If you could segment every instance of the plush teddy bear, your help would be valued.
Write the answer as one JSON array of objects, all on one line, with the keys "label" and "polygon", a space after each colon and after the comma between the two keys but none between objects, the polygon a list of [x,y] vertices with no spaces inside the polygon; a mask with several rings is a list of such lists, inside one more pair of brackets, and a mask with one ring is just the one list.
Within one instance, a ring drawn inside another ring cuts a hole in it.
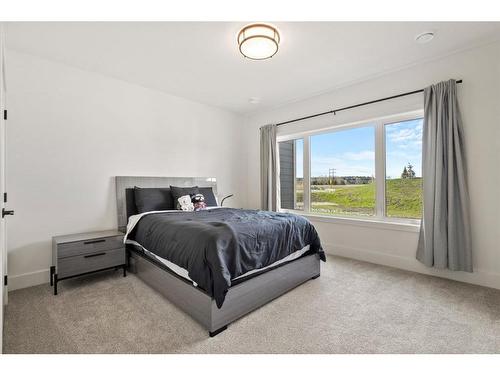
[{"label": "plush teddy bear", "polygon": [[191,196],[189,195],[185,195],[178,198],[178,203],[177,208],[182,210],[185,211],[194,211],[194,206],[191,200]]},{"label": "plush teddy bear", "polygon": [[206,208],[206,204],[204,201],[204,196],[201,194],[196,194],[191,197],[191,201],[194,206],[194,211],[198,211],[202,210]]}]

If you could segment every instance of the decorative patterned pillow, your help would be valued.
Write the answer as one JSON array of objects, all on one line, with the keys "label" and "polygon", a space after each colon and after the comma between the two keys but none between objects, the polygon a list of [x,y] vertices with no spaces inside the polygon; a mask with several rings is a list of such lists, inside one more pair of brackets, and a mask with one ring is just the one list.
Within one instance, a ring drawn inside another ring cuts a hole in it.
[{"label": "decorative patterned pillow", "polygon": [[203,194],[205,200],[204,200],[207,206],[212,207],[218,206],[216,198],[213,191],[212,187],[199,187],[199,193]]},{"label": "decorative patterned pillow", "polygon": [[191,196],[189,195],[185,195],[178,198],[177,208],[178,210],[189,211],[194,211],[194,206],[191,200]]},{"label": "decorative patterned pillow", "polygon": [[194,211],[199,211],[205,209],[206,209],[207,206],[205,202],[205,198],[203,194],[196,194],[191,196],[191,202],[192,202],[194,207]]}]

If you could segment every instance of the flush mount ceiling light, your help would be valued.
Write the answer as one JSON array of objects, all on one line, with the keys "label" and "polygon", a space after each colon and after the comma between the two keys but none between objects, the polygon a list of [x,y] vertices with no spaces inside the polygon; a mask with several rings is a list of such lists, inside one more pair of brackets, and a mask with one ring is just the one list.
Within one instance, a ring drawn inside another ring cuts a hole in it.
[{"label": "flush mount ceiling light", "polygon": [[257,23],[255,24],[250,24],[241,29],[238,35],[237,39],[240,53],[247,58],[255,60],[262,60],[270,58],[275,55],[278,51],[280,40],[280,36],[278,30],[274,27],[267,24]]},{"label": "flush mount ceiling light", "polygon": [[434,37],[434,32],[425,32],[420,34],[419,34],[415,37],[415,41],[420,44],[424,44],[430,42]]}]

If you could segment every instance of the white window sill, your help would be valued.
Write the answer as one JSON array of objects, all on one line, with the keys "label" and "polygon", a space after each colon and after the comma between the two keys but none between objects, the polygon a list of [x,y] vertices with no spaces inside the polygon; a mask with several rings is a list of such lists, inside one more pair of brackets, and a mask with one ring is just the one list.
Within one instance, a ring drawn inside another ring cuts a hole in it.
[{"label": "white window sill", "polygon": [[288,212],[300,215],[305,217],[312,221],[345,225],[351,225],[388,230],[396,230],[410,232],[419,232],[421,219],[395,219],[387,218],[383,219],[378,217],[352,217],[330,216],[311,213],[305,213],[299,210],[280,210],[283,212]]}]

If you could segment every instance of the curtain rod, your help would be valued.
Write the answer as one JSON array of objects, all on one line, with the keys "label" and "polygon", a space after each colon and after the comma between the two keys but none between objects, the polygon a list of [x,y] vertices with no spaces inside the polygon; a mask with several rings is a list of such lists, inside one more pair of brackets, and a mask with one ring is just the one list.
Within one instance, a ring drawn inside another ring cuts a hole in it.
[{"label": "curtain rod", "polygon": [[[424,89],[419,89],[421,90],[417,90],[400,94],[378,99],[370,101],[344,107],[332,110],[303,117],[278,123],[275,126],[279,126],[291,123],[308,119],[333,113],[334,115],[338,112],[358,107],[376,103],[397,98],[415,94],[419,93],[424,91]],[[462,79],[456,81],[457,84],[462,83]]]}]

